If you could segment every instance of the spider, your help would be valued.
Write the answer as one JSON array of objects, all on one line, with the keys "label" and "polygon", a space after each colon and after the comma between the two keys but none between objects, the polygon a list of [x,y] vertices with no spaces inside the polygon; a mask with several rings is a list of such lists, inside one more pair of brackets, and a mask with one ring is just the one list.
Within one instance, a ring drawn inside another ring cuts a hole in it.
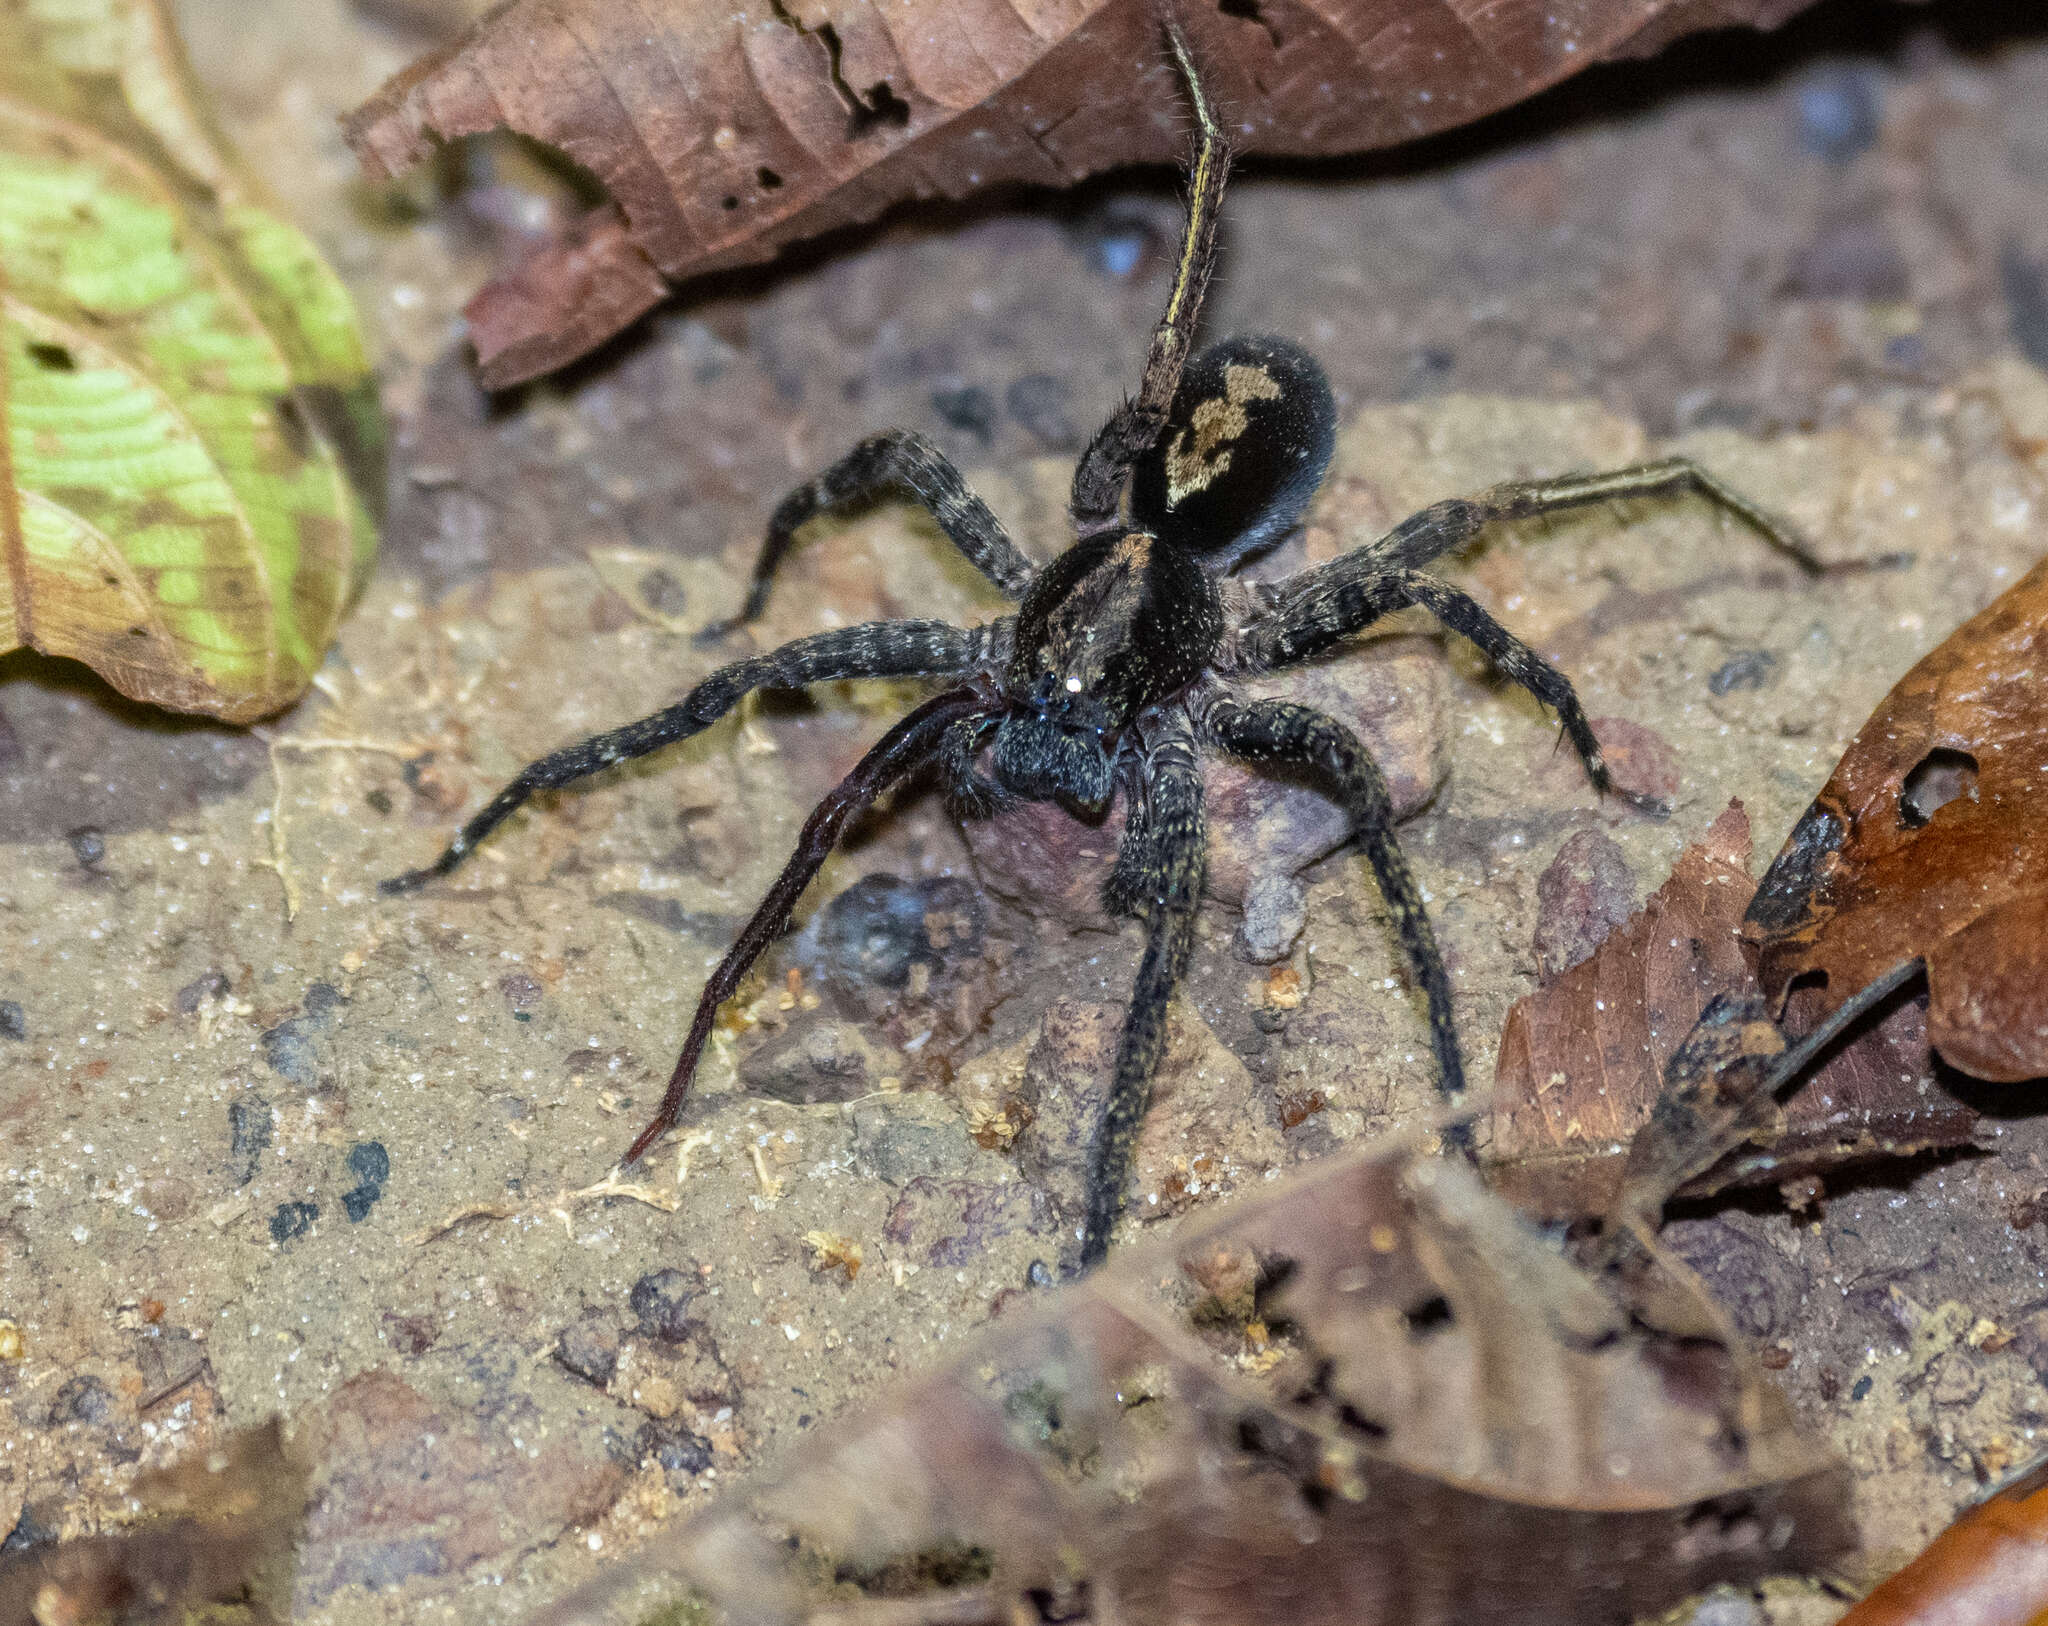
[{"label": "spider", "polygon": [[1449,980],[1419,891],[1395,839],[1388,782],[1365,747],[1344,723],[1301,704],[1241,697],[1232,681],[1299,665],[1332,650],[1392,611],[1419,604],[1553,710],[1597,791],[1616,789],[1572,683],[1461,591],[1422,568],[1492,524],[1618,499],[1695,491],[1725,507],[1812,573],[1822,566],[1790,530],[1704,469],[1680,457],[1598,474],[1501,484],[1474,498],[1440,501],[1341,557],[1272,585],[1235,579],[1234,569],[1293,530],[1316,491],[1333,452],[1336,408],[1320,363],[1284,338],[1232,336],[1188,359],[1212,263],[1230,148],[1180,27],[1168,16],[1162,29],[1195,117],[1184,226],[1167,306],[1152,335],[1139,390],[1110,416],[1080,456],[1069,496],[1075,541],[1050,563],[1035,567],[930,439],[900,429],[866,439],[774,510],[741,613],[698,636],[712,643],[759,619],[800,526],[823,511],[888,493],[904,493],[930,511],[947,537],[1019,609],[967,630],[934,620],[885,621],[818,633],[720,668],[663,711],[556,751],[527,767],[463,828],[433,865],[381,883],[390,895],[448,873],[528,799],[698,734],[752,691],[858,678],[932,678],[950,685],[893,725],[807,818],[794,855],[708,980],[660,1106],[621,1161],[629,1167],[676,1123],[718,1008],[789,921],[799,896],[850,824],[892,786],[935,764],[961,817],[986,817],[1019,800],[1055,801],[1076,815],[1100,816],[1121,790],[1128,815],[1104,898],[1112,913],[1137,917],[1146,932],[1104,1115],[1092,1143],[1078,1258],[1084,1271],[1105,1257],[1165,1037],[1167,1005],[1190,960],[1206,861],[1199,757],[1206,751],[1307,773],[1347,811],[1424,999],[1441,1090],[1455,1102],[1465,1090]]}]

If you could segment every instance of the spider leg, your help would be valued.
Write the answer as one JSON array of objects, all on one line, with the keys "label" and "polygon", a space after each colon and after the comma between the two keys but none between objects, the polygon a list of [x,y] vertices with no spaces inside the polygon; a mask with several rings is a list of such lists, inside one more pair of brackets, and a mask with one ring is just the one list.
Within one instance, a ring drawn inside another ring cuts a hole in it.
[{"label": "spider leg", "polygon": [[993,724],[993,718],[984,717],[961,720],[950,727],[939,751],[949,810],[962,821],[992,818],[1015,804],[1018,798],[1002,784],[980,772],[973,762],[985,734]]},{"label": "spider leg", "polygon": [[931,759],[951,729],[986,713],[990,701],[971,686],[936,696],[898,722],[808,816],[791,858],[734,943],[706,981],[686,1040],[656,1113],[629,1148],[620,1167],[630,1167],[676,1122],[720,1005],[734,993],[748,970],[787,925],[796,902],[851,822],[888,788]]},{"label": "spider leg", "polygon": [[1137,399],[1125,401],[1096,434],[1077,465],[1070,497],[1070,513],[1082,537],[1116,524],[1120,498],[1134,461],[1156,442],[1168,418],[1189,351],[1214,258],[1218,212],[1231,159],[1231,149],[1201,81],[1188,41],[1169,12],[1162,19],[1168,44],[1186,88],[1196,122],[1197,140],[1189,168],[1187,212],[1174,279],[1164,314],[1154,331]]},{"label": "spider leg", "polygon": [[1505,676],[1528,691],[1555,713],[1595,788],[1603,794],[1613,793],[1646,812],[1666,817],[1671,810],[1663,800],[1614,786],[1604,760],[1601,748],[1570,679],[1519,639],[1470,596],[1441,579],[1420,571],[1403,572],[1400,585],[1409,602],[1425,607],[1441,624],[1471,640]]},{"label": "spider leg", "polygon": [[1345,725],[1307,706],[1275,700],[1247,702],[1223,695],[1211,702],[1201,720],[1204,739],[1226,753],[1251,761],[1296,764],[1318,775],[1348,813],[1354,838],[1363,845],[1406,955],[1426,995],[1432,1044],[1443,1092],[1455,1101],[1466,1089],[1453,1015],[1450,986],[1430,921],[1410,870],[1395,838],[1393,805],[1384,775],[1361,741]]},{"label": "spider leg", "polygon": [[753,573],[745,603],[738,615],[710,625],[696,636],[699,646],[714,641],[764,614],[774,575],[793,546],[796,530],[829,507],[901,490],[930,512],[961,554],[1009,599],[1021,599],[1036,569],[1016,547],[999,520],[940,449],[921,433],[894,429],[866,439],[817,476],[792,490],[774,509]]},{"label": "spider leg", "polygon": [[[1603,473],[1500,484],[1473,498],[1451,498],[1422,509],[1379,538],[1268,589],[1273,611],[1246,631],[1235,670],[1247,673],[1274,671],[1310,658],[1411,600],[1401,591],[1401,576],[1464,544],[1493,522],[1522,519],[1622,498],[1667,496],[1690,489],[1727,508],[1814,576],[1853,567],[1826,565],[1795,530],[1688,458],[1677,457]],[[1892,557],[1870,565],[1895,563]]]},{"label": "spider leg", "polygon": [[[1090,1152],[1080,1263],[1084,1271],[1103,1261],[1121,1207],[1154,1075],[1166,1041],[1168,1004],[1190,958],[1206,864],[1201,780],[1191,721],[1177,712],[1153,741],[1146,755],[1147,809],[1139,827],[1144,859],[1133,862],[1131,910],[1147,923],[1148,935],[1119,1044],[1110,1096]],[[1119,872],[1133,852],[1129,824]]]},{"label": "spider leg", "polygon": [[982,663],[1004,659],[1013,621],[1009,619],[965,630],[937,621],[895,621],[864,624],[805,637],[768,653],[730,664],[709,675],[677,703],[647,717],[565,747],[529,765],[468,822],[434,864],[379,883],[385,896],[408,892],[453,870],[479,842],[539,791],[557,788],[696,735],[723,716],[747,693],[758,688],[800,688],[817,682],[860,677],[957,676]]}]

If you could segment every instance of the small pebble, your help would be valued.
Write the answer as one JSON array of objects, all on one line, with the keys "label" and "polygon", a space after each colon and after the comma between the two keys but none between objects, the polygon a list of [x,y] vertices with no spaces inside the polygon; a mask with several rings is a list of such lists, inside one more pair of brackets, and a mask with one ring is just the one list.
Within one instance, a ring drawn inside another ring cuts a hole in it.
[{"label": "small pebble", "polygon": [[81,1374],[68,1380],[55,1392],[49,1409],[48,1420],[53,1426],[73,1422],[96,1424],[104,1421],[111,1413],[113,1402],[111,1392],[99,1378],[88,1374]]},{"label": "small pebble", "polygon": [[980,386],[967,386],[962,388],[934,392],[931,398],[932,408],[949,427],[973,434],[984,443],[991,441],[998,419],[997,405],[989,392]]},{"label": "small pebble", "polygon": [[586,1318],[561,1329],[553,1350],[554,1359],[565,1370],[600,1389],[606,1387],[617,1373],[620,1337],[615,1329],[597,1318]]},{"label": "small pebble", "polygon": [[71,831],[67,837],[79,865],[87,870],[96,867],[106,857],[106,845],[103,832],[96,828],[88,826]]},{"label": "small pebble", "polygon": [[687,1339],[691,1325],[688,1312],[698,1290],[698,1276],[673,1268],[665,1268],[642,1276],[630,1289],[629,1304],[643,1332],[664,1342],[679,1343]]},{"label": "small pebble", "polygon": [[1778,662],[1771,652],[1759,649],[1740,652],[1729,659],[1708,678],[1709,692],[1719,697],[1737,689],[1761,689],[1769,682]]},{"label": "small pebble", "polygon": [[0,1037],[25,1042],[28,1033],[24,1007],[18,1001],[0,1000]]},{"label": "small pebble", "polygon": [[269,1231],[273,1242],[281,1245],[307,1233],[319,1216],[319,1207],[312,1202],[296,1201],[280,1204],[269,1221]]}]

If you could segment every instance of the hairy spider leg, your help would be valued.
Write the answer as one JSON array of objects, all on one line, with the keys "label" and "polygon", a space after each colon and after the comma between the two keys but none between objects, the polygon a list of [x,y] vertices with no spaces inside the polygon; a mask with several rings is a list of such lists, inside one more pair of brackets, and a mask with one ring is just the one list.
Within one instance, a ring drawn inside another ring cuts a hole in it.
[{"label": "hairy spider leg", "polygon": [[795,850],[777,879],[705,984],[689,1032],[656,1114],[631,1144],[619,1166],[631,1167],[677,1120],[720,1005],[734,994],[747,971],[787,925],[797,901],[852,821],[885,791],[934,758],[949,730],[988,711],[990,698],[978,687],[966,687],[935,696],[897,723],[807,817]]},{"label": "hairy spider leg", "polygon": [[529,765],[468,822],[434,864],[381,882],[378,890],[387,896],[415,890],[430,879],[450,873],[488,835],[538,792],[561,787],[694,736],[728,712],[746,693],[759,688],[799,688],[818,682],[861,677],[957,676],[980,664],[1006,658],[1013,617],[968,630],[931,620],[868,623],[800,638],[771,652],[727,665],[702,680],[682,701],[642,719],[563,748]]},{"label": "hairy spider leg", "polygon": [[829,508],[894,492],[903,492],[929,511],[958,551],[1010,600],[1022,598],[1036,569],[1014,544],[1000,521],[941,450],[922,433],[894,429],[865,439],[823,472],[791,491],[773,511],[743,608],[737,615],[706,627],[695,638],[700,646],[714,641],[764,614],[775,573],[793,546],[795,533],[804,523]]},{"label": "hairy spider leg", "polygon": [[1664,800],[1614,785],[1601,748],[1570,679],[1519,639],[1470,596],[1439,578],[1415,570],[1401,574],[1397,587],[1407,601],[1425,608],[1444,626],[1472,641],[1502,674],[1554,711],[1594,787],[1602,794],[1616,794],[1643,811],[1660,818],[1669,816],[1671,805]]},{"label": "hairy spider leg", "polygon": [[949,810],[961,820],[989,819],[1015,805],[1018,799],[1007,787],[979,771],[974,760],[986,735],[999,720],[992,716],[961,721],[950,728],[941,747],[940,758]]},{"label": "hairy spider leg", "polygon": [[1079,535],[1085,537],[1116,525],[1122,493],[1135,460],[1154,445],[1167,422],[1189,352],[1214,260],[1218,214],[1231,160],[1231,149],[1198,73],[1190,45],[1170,13],[1161,18],[1168,44],[1184,83],[1196,121],[1196,146],[1190,163],[1186,215],[1173,284],[1163,315],[1152,336],[1138,397],[1121,405],[1092,439],[1077,466],[1070,494],[1070,513]]},{"label": "hairy spider leg", "polygon": [[1391,794],[1381,769],[1358,737],[1337,720],[1300,704],[1273,700],[1246,702],[1222,695],[1209,703],[1202,719],[1205,739],[1223,752],[1249,761],[1298,765],[1320,777],[1348,815],[1352,835],[1364,849],[1406,955],[1425,994],[1433,1049],[1443,1092],[1455,1102],[1466,1089],[1452,1009],[1450,984],[1423,900],[1394,835],[1395,817]]},{"label": "hairy spider leg", "polygon": [[1084,1272],[1103,1261],[1123,1200],[1152,1084],[1165,1043],[1169,1002],[1190,961],[1206,864],[1203,791],[1191,723],[1183,709],[1166,716],[1143,758],[1146,783],[1142,815],[1132,806],[1115,874],[1123,878],[1123,904],[1147,924],[1147,936],[1120,1039],[1109,1097],[1091,1148],[1079,1265]]}]

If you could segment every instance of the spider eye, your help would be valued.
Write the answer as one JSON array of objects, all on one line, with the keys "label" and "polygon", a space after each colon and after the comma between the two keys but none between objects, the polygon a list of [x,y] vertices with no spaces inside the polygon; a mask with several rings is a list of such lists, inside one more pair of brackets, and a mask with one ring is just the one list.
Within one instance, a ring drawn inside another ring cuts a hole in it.
[{"label": "spider eye", "polygon": [[1065,679],[1064,686],[1066,691],[1070,694],[1077,694],[1081,692],[1084,686],[1080,677],[1070,676]]}]

